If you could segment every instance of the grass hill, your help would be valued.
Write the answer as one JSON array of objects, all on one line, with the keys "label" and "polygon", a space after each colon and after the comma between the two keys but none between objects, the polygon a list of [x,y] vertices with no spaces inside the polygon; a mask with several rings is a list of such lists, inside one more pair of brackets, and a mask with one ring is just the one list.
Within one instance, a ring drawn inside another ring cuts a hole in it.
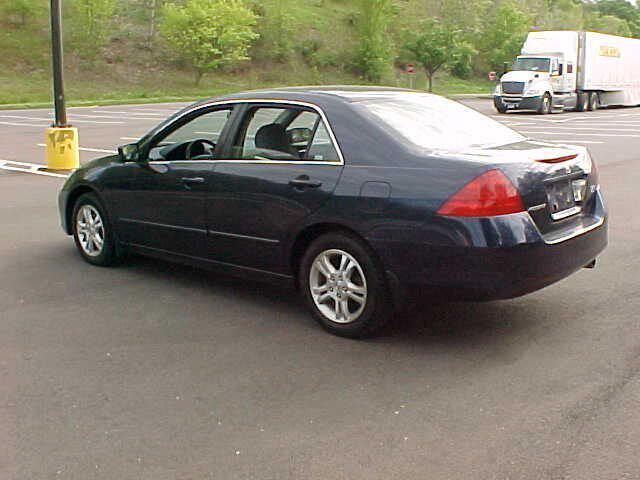
[{"label": "grass hill", "polygon": [[[290,30],[290,53],[282,60],[274,60],[269,54],[269,46],[259,39],[250,51],[252,59],[234,67],[205,75],[198,86],[194,85],[192,73],[176,58],[169,54],[161,38],[157,34],[150,48],[146,38],[147,28],[144,9],[139,7],[149,0],[111,0],[118,2],[108,39],[91,62],[81,58],[73,32],[75,25],[73,11],[65,11],[65,65],[67,98],[70,103],[103,102],[137,99],[188,99],[214,95],[218,93],[269,86],[323,84],[365,84],[351,64],[356,43],[354,21],[357,12],[353,2],[336,0],[308,0],[286,1],[286,21]],[[32,0],[38,5],[26,21],[0,11],[0,83],[0,104],[38,104],[51,102],[49,29],[46,0]],[[462,80],[443,74],[436,80],[435,91],[442,93],[463,93],[490,92],[491,84],[483,79]],[[398,69],[391,69],[380,83],[388,85],[408,86],[408,77]],[[416,87],[425,88],[425,76],[419,72],[413,81]],[[254,2],[258,13],[270,6],[269,2]],[[5,6],[15,0],[4,0]]]}]

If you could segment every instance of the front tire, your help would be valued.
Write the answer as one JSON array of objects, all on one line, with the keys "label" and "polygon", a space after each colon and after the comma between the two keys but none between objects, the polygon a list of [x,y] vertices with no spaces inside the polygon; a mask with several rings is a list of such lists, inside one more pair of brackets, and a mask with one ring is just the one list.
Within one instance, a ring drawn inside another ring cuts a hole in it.
[{"label": "front tire", "polygon": [[548,114],[552,113],[552,101],[551,96],[547,93],[545,93],[542,98],[537,113],[542,114]]},{"label": "front tire", "polygon": [[382,268],[369,247],[354,236],[342,233],[330,233],[317,238],[309,247],[305,253],[300,264],[298,280],[308,308],[321,326],[332,334],[352,338],[361,338],[375,334],[387,321],[392,311],[391,298]]},{"label": "front tire", "polygon": [[104,209],[95,194],[87,193],[80,196],[75,204],[72,216],[73,234],[76,245],[80,254],[84,260],[93,265],[102,266],[110,266],[118,263],[119,257],[113,232]]}]

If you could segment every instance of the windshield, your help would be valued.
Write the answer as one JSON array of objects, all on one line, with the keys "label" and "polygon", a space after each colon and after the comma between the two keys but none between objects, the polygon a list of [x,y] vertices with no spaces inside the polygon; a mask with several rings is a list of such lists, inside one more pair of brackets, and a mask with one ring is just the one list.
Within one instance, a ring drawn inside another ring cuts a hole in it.
[{"label": "windshield", "polygon": [[434,95],[415,93],[399,94],[394,94],[361,101],[356,104],[375,116],[375,117],[409,143],[424,149],[458,151],[472,147],[477,148],[502,145],[524,141],[524,137],[513,130],[457,102]]},{"label": "windshield", "polygon": [[550,62],[550,58],[517,58],[512,67],[512,71],[534,71],[549,72]]}]

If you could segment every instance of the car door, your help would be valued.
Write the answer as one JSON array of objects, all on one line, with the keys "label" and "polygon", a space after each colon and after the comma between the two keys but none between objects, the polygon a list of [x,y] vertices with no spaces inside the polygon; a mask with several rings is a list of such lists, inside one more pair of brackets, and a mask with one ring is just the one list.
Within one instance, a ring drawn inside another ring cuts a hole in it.
[{"label": "car door", "polygon": [[206,257],[206,227],[205,204],[214,163],[215,152],[233,109],[228,106],[204,108],[190,114],[187,118],[178,120],[156,135],[143,150],[143,159],[137,163],[130,202],[124,214],[119,218],[119,231],[123,241],[141,247],[195,257]]},{"label": "car door", "polygon": [[223,153],[213,171],[207,208],[209,258],[223,262],[268,271],[286,273],[286,261],[283,256],[283,246],[289,233],[306,218],[327,202],[335,188],[342,170],[343,160],[327,121],[316,107],[304,105],[266,102],[245,104]]}]

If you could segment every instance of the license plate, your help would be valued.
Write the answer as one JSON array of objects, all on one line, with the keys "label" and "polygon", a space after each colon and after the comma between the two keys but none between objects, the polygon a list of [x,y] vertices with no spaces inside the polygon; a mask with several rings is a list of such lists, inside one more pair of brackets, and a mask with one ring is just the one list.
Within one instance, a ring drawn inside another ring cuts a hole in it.
[{"label": "license plate", "polygon": [[553,218],[554,217],[561,212],[576,208],[576,203],[571,182],[569,181],[562,181],[553,183],[546,186],[546,190],[549,208],[549,209]]}]

